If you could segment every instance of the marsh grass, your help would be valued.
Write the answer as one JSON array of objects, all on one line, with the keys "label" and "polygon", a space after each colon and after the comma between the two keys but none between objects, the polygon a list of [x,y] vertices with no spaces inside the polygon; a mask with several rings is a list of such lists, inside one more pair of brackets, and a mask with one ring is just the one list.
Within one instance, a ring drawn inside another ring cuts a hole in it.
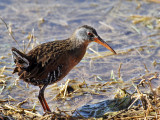
[{"label": "marsh grass", "polygon": [[[133,85],[135,88],[135,92],[131,95],[134,100],[134,102],[127,108],[123,110],[115,112],[109,112],[105,113],[102,117],[96,119],[99,119],[97,120],[106,119],[114,119],[118,120],[123,119],[159,119],[160,117],[160,98],[159,100],[160,92],[160,88],[152,88],[152,83],[150,82],[156,80],[154,79],[159,79],[159,75],[158,73],[154,73],[146,72],[147,73],[139,78],[133,79],[132,78]],[[85,118],[81,115],[80,114],[78,117],[74,117],[71,115],[75,112],[79,113],[78,112],[77,110],[71,111],[63,111],[58,108],[56,113],[42,115],[36,111],[35,106],[31,109],[26,109],[20,106],[27,103],[28,99],[25,100],[14,105],[14,101],[19,101],[10,96],[9,99],[0,99],[0,103],[3,103],[0,105],[0,109],[1,113],[0,116],[9,120],[16,119],[32,119],[36,120],[61,119],[71,120],[74,119],[89,119]],[[52,90],[58,89],[59,93],[56,95],[55,99],[65,99],[78,96],[83,94],[87,92],[87,93],[94,94],[99,94],[98,90],[99,91],[103,90],[104,87],[109,86],[113,84],[122,84],[123,82],[124,81],[115,78],[114,76],[114,72],[112,70],[111,75],[111,82],[107,82],[103,84],[100,83],[96,84],[88,85],[85,81],[81,82],[79,82],[75,80],[70,80],[66,81],[65,85],[59,87],[56,85],[52,86]],[[117,93],[115,93],[115,98],[122,98],[126,97],[127,94],[125,88],[123,89],[117,89]],[[5,78],[3,74],[5,71],[6,66],[5,68],[4,66],[0,71],[0,76],[1,78]],[[145,93],[140,89],[143,88],[147,86],[150,92]],[[4,86],[5,88],[6,84],[6,81],[2,79],[0,85]],[[134,104],[139,100],[141,104],[137,105],[139,106],[134,106]],[[139,84],[135,86],[135,83],[139,80],[140,80]],[[72,91],[67,90],[70,86],[72,89]],[[121,64],[118,71],[120,72]],[[122,104],[120,101],[119,105]],[[90,119],[90,120],[95,118],[89,118]],[[0,90],[2,91],[4,88]]]},{"label": "marsh grass", "polygon": [[[113,118],[117,120],[122,119],[159,119],[160,117],[160,101],[159,97],[160,93],[160,88],[153,89],[151,81],[158,78],[160,74],[156,73],[150,73],[152,74],[147,74],[140,78],[138,78],[142,80],[140,82],[138,85],[134,85],[135,87],[135,91],[132,95],[132,98],[136,99],[134,101],[129,107],[124,110],[115,112],[110,112],[103,115],[102,118],[96,118],[99,120],[103,118],[108,119],[113,119]],[[21,107],[21,105],[25,104],[29,100],[27,99],[17,104],[8,104],[12,101],[14,101],[14,98],[6,100],[4,99],[0,100],[0,102],[5,104],[1,104],[1,108],[0,110],[3,115],[1,114],[2,117],[9,116],[6,118],[10,119],[9,115],[13,117],[11,118],[22,119],[32,119],[36,120],[41,119],[45,119],[64,118],[69,120],[70,119],[77,119],[81,118],[82,119],[86,119],[81,116],[77,117],[72,117],[71,113],[73,113],[77,110],[73,111],[62,111],[58,108],[57,107],[57,112],[53,114],[47,114],[43,116],[37,112],[36,111],[35,109],[26,109]],[[77,81],[73,80],[68,80],[64,86],[60,91],[60,92],[56,97],[63,99],[64,99],[70,96],[74,97],[76,93],[81,92],[79,93],[89,92],[93,85],[89,86],[88,85],[86,89],[86,83],[79,83],[78,85]],[[119,90],[115,95],[116,98],[124,98],[126,94],[127,93],[123,92],[125,90]],[[144,93],[141,91],[141,87],[145,87],[147,85],[151,92],[149,93]],[[74,93],[66,93],[66,89],[68,85],[74,89]],[[141,105],[135,106],[133,108],[134,103],[138,101],[142,102],[141,103]],[[132,81],[134,82],[133,83],[138,80],[138,79]],[[68,83],[71,81],[72,85]],[[98,89],[101,89],[99,87],[98,85]],[[96,88],[96,86],[93,87]],[[105,85],[100,85],[103,86]],[[94,118],[89,118],[92,119]]]},{"label": "marsh grass", "polygon": [[[154,88],[152,86],[152,81],[160,79],[159,73],[153,72],[148,69],[146,64],[144,64],[144,68],[145,74],[140,77],[138,76],[132,79],[131,87],[134,87],[134,93],[127,93],[128,87],[121,88],[117,88],[117,92],[113,94],[115,98],[123,98],[129,95],[135,100],[131,103],[129,107],[123,110],[116,111],[112,112],[108,112],[96,120],[109,119],[121,120],[132,119],[160,119],[160,87]],[[0,119],[5,119],[9,120],[16,119],[20,120],[23,119],[42,120],[57,119],[87,119],[91,120],[96,118],[84,118],[80,113],[78,117],[71,116],[76,112],[78,113],[76,109],[72,111],[64,111],[57,107],[57,109],[55,113],[41,115],[36,109],[36,105],[34,104],[31,109],[27,109],[22,106],[30,101],[27,99],[21,102],[12,96],[8,96],[8,99],[0,99]],[[126,84],[121,74],[121,69],[123,68],[123,64],[119,62],[119,67],[116,72],[118,73],[118,77],[116,77],[115,71],[112,70],[110,74],[110,80],[103,83],[99,82],[95,84],[87,84],[85,80],[79,83],[76,79],[71,80],[67,80],[65,84],[60,86],[56,84],[48,88],[54,91],[59,91],[53,99],[53,101],[56,100],[61,99],[65,100],[69,98],[73,98],[87,93],[88,94],[97,95],[106,93],[106,88],[112,85],[121,85]],[[145,16],[137,15],[133,15],[128,18],[128,20],[132,21],[133,25],[131,26],[136,32],[140,34],[140,30],[135,25],[139,24],[143,25],[149,29],[160,29],[160,19],[157,17]],[[36,38],[34,34],[34,28],[27,36],[26,40],[23,40],[23,44],[21,46],[14,37],[14,32],[11,25],[7,25],[7,24],[1,17],[1,19],[6,27],[10,36],[24,53],[25,53],[30,49],[35,47],[39,43]],[[7,88],[9,90],[13,88],[8,86],[7,79],[11,78],[5,73],[12,74],[5,65],[0,70],[0,94]],[[92,66],[92,62],[98,59],[107,57],[108,56],[112,56],[113,54],[109,52],[98,52],[90,47],[89,49],[94,53],[90,54],[86,54],[86,58],[90,58],[90,66]],[[123,50],[117,50],[118,55],[123,55],[128,54],[136,50],[140,52],[152,48],[156,47],[153,45],[141,45],[134,48],[130,48]],[[112,26],[108,25],[104,22],[100,21],[99,23],[113,30],[115,29]],[[160,64],[157,60],[153,60],[153,66],[155,67]],[[94,78],[102,81],[103,79],[98,75],[94,75]],[[147,1],[159,3],[159,0],[149,0]],[[149,35],[149,37],[160,35],[157,33],[155,34]],[[137,102],[137,101],[141,102],[137,106],[133,104]],[[0,59],[4,59],[9,56],[2,56]],[[0,64],[11,64],[6,62],[1,62]],[[17,81],[15,85],[16,87],[20,87]],[[146,88],[146,90],[151,92],[144,92],[143,88]],[[43,19],[41,19],[41,24],[46,21]],[[138,3],[138,9],[142,6]],[[84,63],[89,61],[81,61]],[[157,40],[157,44],[160,44],[158,41]],[[120,106],[123,103],[119,103]],[[140,83],[137,85],[136,83]]]}]

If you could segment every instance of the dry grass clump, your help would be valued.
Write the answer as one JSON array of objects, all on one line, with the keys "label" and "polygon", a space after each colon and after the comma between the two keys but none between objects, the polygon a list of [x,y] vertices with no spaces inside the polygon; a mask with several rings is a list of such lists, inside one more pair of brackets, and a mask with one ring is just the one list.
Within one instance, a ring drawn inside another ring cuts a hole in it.
[{"label": "dry grass clump", "polygon": [[[127,108],[123,110],[114,112],[108,112],[99,118],[97,118],[98,120],[105,119],[113,119],[117,120],[124,119],[160,119],[160,86],[157,88],[152,88],[151,80],[152,81],[160,78],[158,73],[151,73],[143,76],[141,78],[132,80],[134,82],[133,83],[141,79],[140,83],[137,85],[135,85],[135,92],[131,95],[134,100],[131,105]],[[17,104],[13,104],[15,99],[13,98],[9,98],[11,99],[1,99],[0,102],[1,103],[0,108],[0,116],[2,120],[5,119],[9,120],[16,119],[20,120],[23,119],[43,120],[60,119],[66,120],[75,119],[86,119],[90,120],[95,118],[85,118],[81,115],[80,114],[78,117],[74,117],[71,115],[75,112],[79,112],[77,110],[73,111],[62,111],[58,108],[57,108],[56,112],[51,113],[47,113],[43,115],[39,114],[35,109],[36,108],[28,109],[22,108],[21,106],[26,103],[28,99],[25,100]],[[93,86],[94,85],[88,85],[87,86],[85,82],[79,82],[79,83],[74,80],[68,80],[57,95],[55,99],[61,98],[66,99],[64,98],[70,97],[74,97],[73,93],[78,95],[79,93],[90,92]],[[122,98],[122,90],[121,92],[116,94],[115,96],[118,97]],[[145,92],[141,89],[144,87],[148,87],[147,88],[146,90],[151,92]],[[133,105],[138,101],[140,104],[137,106]],[[70,89],[66,89],[68,88],[72,88],[73,91],[69,91]],[[123,103],[119,103],[120,106]]]},{"label": "dry grass clump", "polygon": [[[156,88],[152,88],[152,84],[151,81],[153,80],[160,79],[160,77],[158,73],[150,73],[145,75],[140,78],[133,80],[133,82],[138,81],[136,80],[141,80],[139,84],[135,86],[135,92],[132,97],[136,98],[135,99],[135,100],[127,109],[114,113],[113,113],[110,115],[108,115],[112,117],[105,116],[103,117],[109,119],[114,118],[116,120],[121,120],[132,119],[136,120],[143,119],[156,119],[156,120],[160,119],[160,86]],[[141,105],[135,106],[133,106],[134,103],[139,100],[141,103]],[[142,92],[141,88],[146,87],[147,87],[146,92],[147,93]],[[149,91],[151,92],[148,92]]]}]

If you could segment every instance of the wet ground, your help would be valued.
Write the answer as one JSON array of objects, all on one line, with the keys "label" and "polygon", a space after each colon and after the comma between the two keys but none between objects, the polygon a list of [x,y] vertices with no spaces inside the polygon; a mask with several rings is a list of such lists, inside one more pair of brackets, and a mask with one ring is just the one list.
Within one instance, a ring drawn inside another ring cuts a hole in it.
[{"label": "wet ground", "polygon": [[[91,92],[87,92],[83,94],[77,95],[67,98],[67,100],[56,100],[54,99],[59,90],[54,87],[55,85],[48,87],[45,92],[45,96],[52,110],[55,110],[57,106],[60,110],[68,110],[70,111],[80,107],[86,104],[99,102],[108,99],[114,99],[114,94],[118,88],[124,88],[128,87],[127,91],[132,93],[134,89],[132,85],[133,80],[142,76],[147,73],[154,73],[160,71],[160,47],[160,4],[153,2],[129,0],[106,0],[105,2],[102,0],[83,0],[67,1],[63,0],[59,1],[53,0],[25,0],[21,1],[17,0],[0,0],[0,15],[12,30],[14,36],[22,48],[24,44],[28,43],[27,36],[34,31],[37,43],[41,43],[57,39],[57,40],[68,38],[77,27],[87,24],[94,27],[102,38],[108,42],[108,44],[114,48],[118,55],[114,55],[104,48],[103,46],[93,43],[89,46],[86,54],[83,59],[62,81],[58,82],[58,86],[64,85],[67,79],[75,79],[80,82],[85,81],[90,88]],[[19,49],[18,45],[15,42],[8,34],[8,32],[3,22],[0,22],[0,66],[1,70],[6,65],[6,69],[4,72],[3,80],[6,80],[5,85],[0,85],[1,91],[0,99],[8,98],[11,96],[19,102],[29,98],[27,103],[22,106],[26,108],[31,108],[35,105],[38,112],[43,113],[37,97],[39,88],[32,85],[26,86],[26,83],[22,81],[18,81],[18,85],[15,85],[15,80],[17,79],[17,75],[11,75],[14,65],[11,54],[10,48],[14,46]],[[98,90],[92,85],[104,84],[113,81],[112,77],[119,81],[119,67],[121,63],[120,75],[124,83],[120,84],[108,85]],[[153,89],[160,85],[160,80],[153,81]],[[99,93],[99,95],[92,93],[94,92]],[[158,63],[155,67],[153,63]]]}]

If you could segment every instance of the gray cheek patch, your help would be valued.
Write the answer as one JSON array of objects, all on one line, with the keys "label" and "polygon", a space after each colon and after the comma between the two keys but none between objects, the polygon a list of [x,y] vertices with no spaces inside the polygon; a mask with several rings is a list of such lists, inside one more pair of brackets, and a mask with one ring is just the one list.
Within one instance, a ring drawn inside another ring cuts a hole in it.
[{"label": "gray cheek patch", "polygon": [[82,28],[78,29],[75,33],[76,37],[79,42],[83,42],[88,39],[87,32],[88,31],[84,28]]}]

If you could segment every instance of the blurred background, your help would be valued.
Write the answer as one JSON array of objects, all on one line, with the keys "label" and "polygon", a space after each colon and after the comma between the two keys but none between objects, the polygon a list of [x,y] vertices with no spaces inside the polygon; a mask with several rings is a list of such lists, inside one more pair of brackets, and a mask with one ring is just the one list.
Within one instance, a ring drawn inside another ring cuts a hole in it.
[{"label": "blurred background", "polygon": [[[65,39],[71,36],[71,35],[77,27],[84,25],[89,25],[95,28],[100,36],[118,53],[118,55],[114,55],[104,47],[95,43],[93,43],[89,46],[86,54],[82,61],[61,81],[48,87],[45,92],[45,96],[52,111],[57,107],[63,110],[73,110],[86,104],[94,103],[109,99],[113,99],[118,88],[125,89],[131,93],[134,91],[133,83],[137,84],[143,75],[150,75],[160,71],[160,4],[159,0],[83,0],[72,0],[68,1],[64,0],[25,0],[21,1],[17,0],[0,0],[0,16],[8,26],[10,31],[17,41],[22,50],[24,46],[28,44],[30,35],[34,35],[34,40],[28,50],[29,51],[32,47],[44,42]],[[38,87],[31,85],[27,85],[23,80],[17,81],[18,75],[12,75],[12,72],[14,65],[11,54],[11,46],[20,49],[19,47],[9,34],[4,23],[0,20],[0,77],[1,81],[0,88],[0,99],[13,98],[15,104],[28,98],[27,103],[22,106],[25,108],[32,108],[34,105],[38,111],[43,114],[42,109],[37,97],[39,89]],[[68,79],[75,80],[81,83],[85,82],[88,87],[89,85],[88,92],[84,91],[80,94],[74,94],[68,98],[54,99],[61,87]],[[153,89],[160,85],[160,80],[158,79],[153,81]],[[120,81],[114,84],[106,84],[113,81]]]}]

